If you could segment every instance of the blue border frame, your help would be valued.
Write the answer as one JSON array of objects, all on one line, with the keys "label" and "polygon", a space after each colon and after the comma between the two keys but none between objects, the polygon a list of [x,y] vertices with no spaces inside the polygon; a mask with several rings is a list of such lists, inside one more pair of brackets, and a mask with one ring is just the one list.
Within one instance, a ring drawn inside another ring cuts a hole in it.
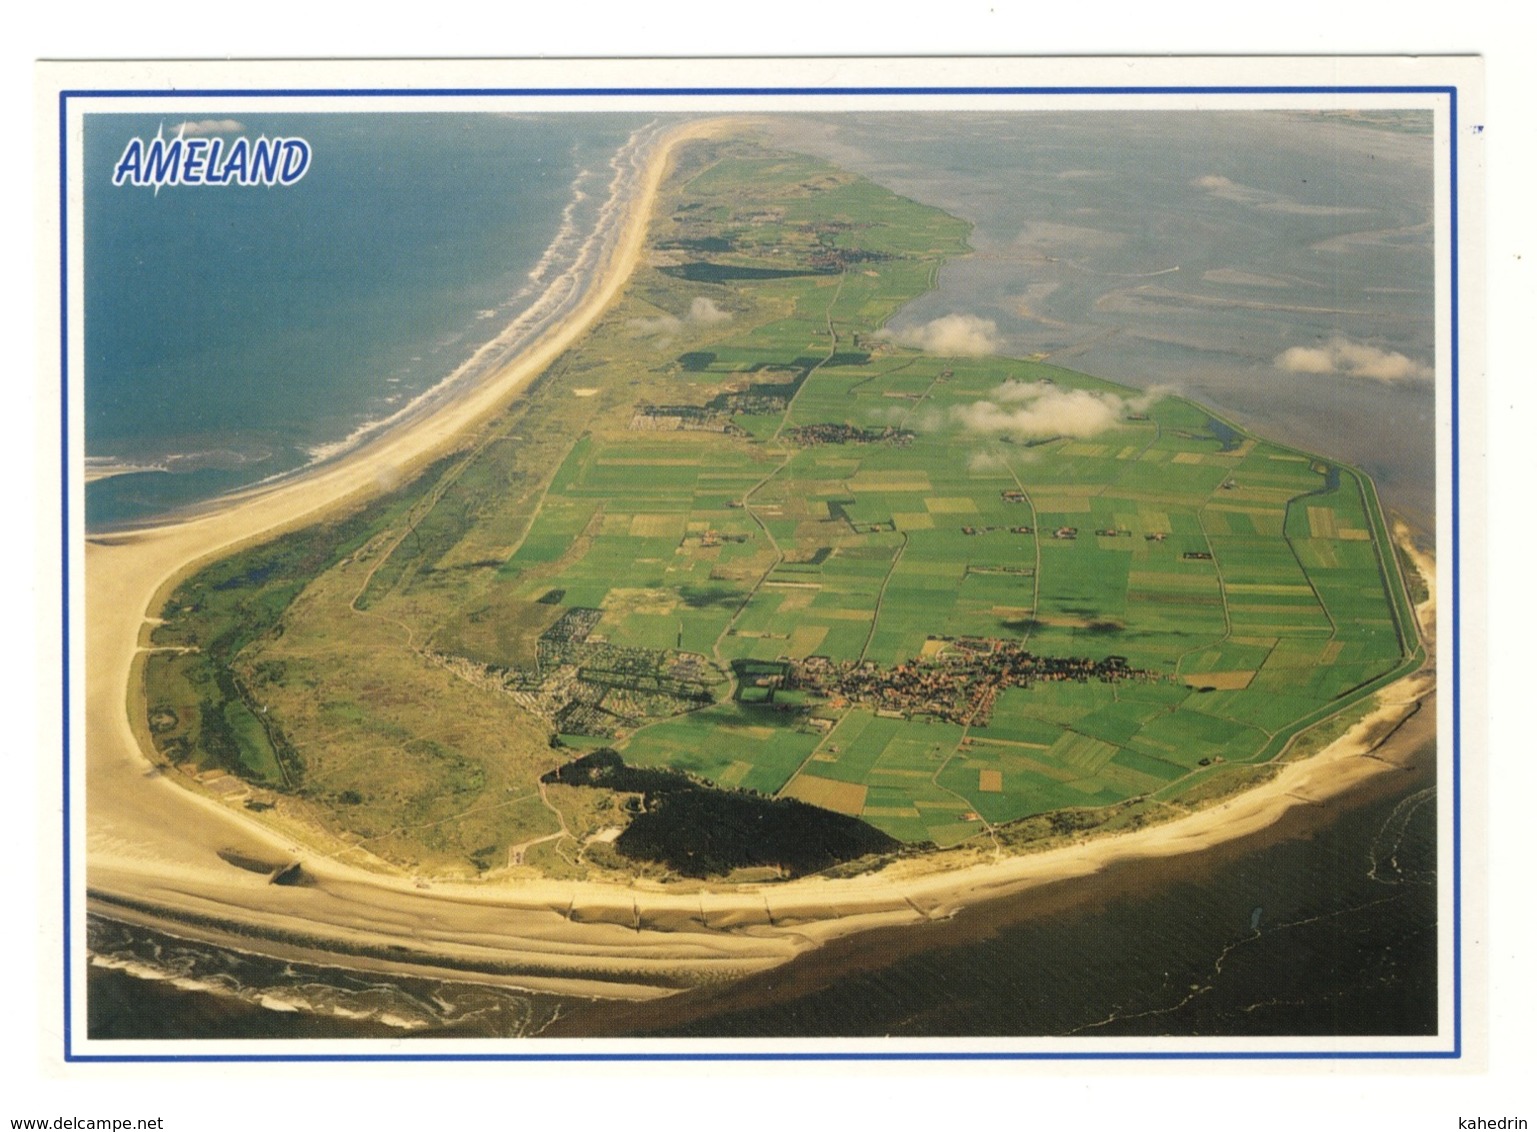
[{"label": "blue border frame", "polygon": [[[63,1055],[66,1063],[456,1062],[607,1062],[1136,1061],[1334,1061],[1459,1059],[1463,1056],[1462,975],[1461,615],[1459,186],[1458,88],[1454,85],[1330,85],[1326,86],[1139,86],[1063,87],[993,86],[914,87],[394,88],[187,89],[183,90],[74,89],[59,91],[60,376],[63,806]],[[70,540],[68,185],[68,116],[70,99],[180,99],[232,97],[295,98],[334,97],[653,97],[758,96],[1170,95],[1175,94],[1249,95],[1260,94],[1431,94],[1448,98],[1449,130],[1451,429],[1452,697],[1453,1045],[1450,1050],[1406,1051],[930,1051],[685,1052],[390,1054],[82,1054],[74,1051],[72,1026],[71,931]]]}]

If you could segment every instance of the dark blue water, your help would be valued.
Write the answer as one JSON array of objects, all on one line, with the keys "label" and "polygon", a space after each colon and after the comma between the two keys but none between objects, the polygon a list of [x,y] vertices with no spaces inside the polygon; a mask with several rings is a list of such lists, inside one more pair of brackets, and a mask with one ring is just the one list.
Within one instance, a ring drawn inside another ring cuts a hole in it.
[{"label": "dark blue water", "polygon": [[[385,418],[449,375],[536,298],[590,231],[613,174],[607,163],[644,119],[629,115],[529,117],[455,114],[240,115],[244,136],[305,137],[314,151],[309,172],[291,187],[114,187],[111,172],[129,138],[176,134],[180,118],[92,114],[85,124],[86,454],[94,461],[164,469],[97,480],[87,490],[87,523],[100,525],[139,519],[304,465],[367,423]],[[567,232],[539,279],[530,279],[566,224]]]}]

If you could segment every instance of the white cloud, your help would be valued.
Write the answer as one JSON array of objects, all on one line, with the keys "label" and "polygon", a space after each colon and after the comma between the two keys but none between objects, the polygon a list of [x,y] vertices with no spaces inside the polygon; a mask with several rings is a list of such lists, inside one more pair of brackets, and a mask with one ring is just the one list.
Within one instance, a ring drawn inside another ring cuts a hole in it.
[{"label": "white cloud", "polygon": [[720,308],[711,299],[701,296],[694,299],[691,305],[689,315],[689,321],[706,325],[729,321],[732,317],[731,313]]},{"label": "white cloud", "polygon": [[1434,376],[1431,368],[1400,353],[1387,351],[1337,335],[1325,344],[1317,347],[1294,346],[1275,357],[1274,364],[1281,370],[1292,373],[1326,375],[1336,374],[1388,383],[1429,380]]},{"label": "white cloud", "polygon": [[663,315],[655,318],[643,319],[631,319],[628,324],[632,332],[637,336],[646,337],[663,334],[674,334],[680,331],[684,324],[682,320],[670,315]]},{"label": "white cloud", "polygon": [[721,309],[713,300],[701,296],[694,299],[685,318],[664,314],[654,318],[630,320],[629,327],[635,335],[645,337],[665,334],[670,335],[680,332],[688,325],[712,325],[731,320],[731,312]]},{"label": "white cloud", "polygon": [[206,119],[195,121],[186,121],[180,124],[173,133],[188,136],[200,136],[218,134],[242,133],[247,128],[240,122],[233,119]]},{"label": "white cloud", "polygon": [[1127,414],[1144,412],[1165,393],[1162,388],[1154,388],[1137,397],[1125,398],[1113,393],[1063,388],[1048,382],[1026,382],[1008,381],[997,387],[987,399],[950,409],[949,419],[969,432],[1022,439],[1061,437],[1084,438],[1097,435],[1121,423]]},{"label": "white cloud", "polygon": [[1002,346],[996,323],[973,315],[954,313],[901,331],[881,330],[876,336],[934,355],[944,357],[983,356],[997,354]]}]

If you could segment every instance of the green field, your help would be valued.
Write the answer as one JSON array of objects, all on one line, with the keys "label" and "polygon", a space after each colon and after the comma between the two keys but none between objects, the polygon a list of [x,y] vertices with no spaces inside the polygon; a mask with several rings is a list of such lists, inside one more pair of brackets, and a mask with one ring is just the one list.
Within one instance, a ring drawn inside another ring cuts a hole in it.
[{"label": "green field", "polygon": [[[575,750],[610,744],[632,765],[678,768],[720,786],[795,798],[859,817],[905,842],[952,845],[1046,813],[1121,813],[1128,803],[1162,803],[1281,755],[1298,732],[1345,711],[1422,660],[1421,645],[1372,483],[1352,467],[1253,437],[1180,397],[1155,397],[1042,363],[992,356],[929,357],[882,331],[886,321],[967,247],[964,223],[811,159],[732,141],[695,144],[682,158],[651,236],[651,258],[598,329],[460,454],[304,555],[303,585],[272,582],[260,556],[296,557],[291,540],[215,568],[173,596],[158,643],[195,646],[222,632],[219,655],[156,658],[147,675],[152,728],[174,760],[226,766],[271,789],[296,791],[340,837],[367,836],[369,851],[393,860],[482,871],[509,846],[559,830],[555,802],[533,802],[537,778]],[[582,846],[555,845],[567,867],[582,867]]]}]

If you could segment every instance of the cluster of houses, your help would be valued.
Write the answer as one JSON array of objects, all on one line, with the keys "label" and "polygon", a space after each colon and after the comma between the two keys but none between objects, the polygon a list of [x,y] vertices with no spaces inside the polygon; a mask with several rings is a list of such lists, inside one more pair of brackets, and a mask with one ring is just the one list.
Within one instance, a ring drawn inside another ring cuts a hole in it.
[{"label": "cluster of houses", "polygon": [[747,435],[746,431],[733,422],[729,414],[705,406],[687,405],[655,405],[643,403],[637,406],[628,426],[631,431],[694,431],[713,432],[731,435]]},{"label": "cluster of houses", "polygon": [[889,443],[899,447],[905,447],[913,441],[915,434],[910,430],[889,426],[879,430],[866,429],[841,423],[817,423],[788,429],[785,435],[793,443],[808,447],[827,444],[870,443]]},{"label": "cluster of houses", "polygon": [[1048,682],[1101,680],[1108,681],[1150,677],[1152,673],[1132,668],[1124,656],[1109,656],[1097,661],[1082,657],[1039,657],[1025,650],[1015,642],[980,638],[959,639],[941,655],[913,660],[886,669],[872,661],[836,662],[822,655],[793,662],[783,680],[786,687],[808,691],[835,701],[873,708],[877,713],[903,716],[926,715],[956,724],[986,725],[997,696],[1005,688]]},{"label": "cluster of houses", "polygon": [[[1029,525],[1001,526],[968,526],[959,528],[964,535],[971,536],[1005,530],[1014,534],[1029,535],[1035,533],[1035,529]],[[1068,526],[1061,526],[1050,532],[1052,538],[1063,540],[1075,540],[1079,534],[1079,528]],[[1095,531],[1097,537],[1131,537],[1133,532],[1125,529],[1111,528],[1102,528]],[[1143,535],[1146,541],[1163,543],[1168,537],[1166,532],[1153,532]],[[1195,557],[1188,553],[1185,557]]]},{"label": "cluster of houses", "polygon": [[[596,630],[604,614],[601,608],[571,607],[538,638],[535,665],[531,668],[487,668],[479,676],[491,680],[523,707],[550,720],[560,732],[610,738],[655,717],[677,714],[713,701],[712,686],[720,682],[723,675],[701,654],[614,644]],[[462,658],[447,658],[449,668],[475,683],[477,673],[455,669],[454,664],[474,667]]]},{"label": "cluster of houses", "polygon": [[1006,528],[999,526],[986,526],[982,527],[970,526],[962,526],[961,530],[964,535],[973,536],[984,533],[989,533],[1004,530],[1014,534],[1028,535],[1033,533],[1034,529],[1029,526],[1011,526]]},{"label": "cluster of houses", "polygon": [[[1007,489],[1000,492],[1001,497],[1005,502],[1020,504],[1029,502],[1024,490],[1014,489]],[[1079,534],[1078,527],[1062,526],[1051,532],[1053,538],[1065,540],[1075,540]],[[1094,531],[1098,537],[1130,537],[1133,531],[1117,528],[1105,528]],[[1167,537],[1167,532],[1151,532],[1144,535],[1146,541],[1163,543]],[[973,535],[982,531],[991,531],[1001,529],[996,527],[962,527],[963,534]],[[1017,526],[1008,528],[1012,533],[1029,534],[1033,533],[1033,528],[1028,526]],[[1145,416],[1135,416],[1127,418],[1133,420],[1147,420]],[[1231,481],[1223,487],[1228,487]]]},{"label": "cluster of houses", "polygon": [[684,544],[696,539],[700,547],[705,548],[719,547],[726,543],[746,543],[751,537],[750,533],[740,532],[723,532],[711,528],[697,534],[686,534],[683,540]]}]

